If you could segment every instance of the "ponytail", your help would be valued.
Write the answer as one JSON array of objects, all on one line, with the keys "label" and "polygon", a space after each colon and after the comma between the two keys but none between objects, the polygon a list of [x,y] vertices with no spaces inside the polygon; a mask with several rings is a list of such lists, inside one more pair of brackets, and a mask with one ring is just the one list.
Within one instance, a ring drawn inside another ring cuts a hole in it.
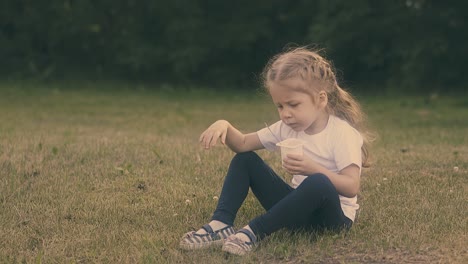
[{"label": "ponytail", "polygon": [[367,118],[360,105],[352,95],[342,88],[335,82],[331,93],[329,93],[329,97],[328,112],[346,121],[357,130],[360,132],[363,138],[362,155],[362,167],[370,167],[369,156],[369,147],[370,143],[375,138],[367,130],[366,124]]}]

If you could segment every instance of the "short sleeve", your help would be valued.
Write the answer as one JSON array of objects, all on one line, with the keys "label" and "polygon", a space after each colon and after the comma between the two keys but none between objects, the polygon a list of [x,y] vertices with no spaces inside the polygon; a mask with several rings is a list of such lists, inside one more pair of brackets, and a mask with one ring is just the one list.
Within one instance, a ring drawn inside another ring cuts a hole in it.
[{"label": "short sleeve", "polygon": [[360,169],[362,165],[362,151],[363,139],[361,135],[357,130],[350,126],[340,129],[335,138],[334,150],[334,155],[337,169],[340,171],[348,166],[352,164],[356,164]]},{"label": "short sleeve", "polygon": [[276,143],[280,142],[281,138],[282,121],[279,121],[256,132],[262,144],[265,148],[266,149],[270,151],[274,151],[278,149],[276,145]]}]

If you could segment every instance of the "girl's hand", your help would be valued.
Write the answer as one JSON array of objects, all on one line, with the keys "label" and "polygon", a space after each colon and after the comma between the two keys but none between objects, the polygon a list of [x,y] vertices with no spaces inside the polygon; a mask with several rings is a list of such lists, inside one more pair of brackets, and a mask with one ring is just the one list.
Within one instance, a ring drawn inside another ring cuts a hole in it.
[{"label": "girl's hand", "polygon": [[286,158],[283,161],[283,168],[289,173],[293,175],[308,175],[313,174],[319,172],[319,165],[314,161],[308,157],[303,156],[305,155],[292,154],[288,154]]},{"label": "girl's hand", "polygon": [[292,154],[288,154],[286,158],[283,161],[283,168],[289,173],[296,175],[311,175],[317,173],[321,173],[327,176],[335,187],[340,195],[351,198],[356,196],[358,194],[360,185],[360,169],[358,165],[352,164],[344,168],[338,173],[330,171],[317,163],[310,158],[306,157],[305,158],[301,155]]},{"label": "girl's hand", "polygon": [[207,149],[216,145],[216,144],[219,138],[221,142],[220,143],[225,144],[227,132],[229,127],[229,123],[227,121],[223,120],[218,120],[205,130],[201,135],[199,139],[199,141],[204,148]]}]

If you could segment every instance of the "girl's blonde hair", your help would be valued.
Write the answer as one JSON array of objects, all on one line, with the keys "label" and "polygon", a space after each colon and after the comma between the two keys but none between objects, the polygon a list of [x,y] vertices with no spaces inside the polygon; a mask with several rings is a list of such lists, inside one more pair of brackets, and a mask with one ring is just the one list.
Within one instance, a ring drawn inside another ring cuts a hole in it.
[{"label": "girl's blonde hair", "polygon": [[364,141],[362,148],[362,167],[369,167],[369,146],[374,137],[368,130],[366,126],[366,116],[362,110],[360,105],[351,94],[341,88],[338,84],[336,75],[330,62],[321,56],[317,51],[311,50],[305,47],[299,47],[274,56],[267,64],[262,74],[264,86],[268,92],[271,84],[275,82],[300,78],[306,86],[299,89],[311,95],[314,101],[314,95],[323,90],[327,93],[328,101],[326,111],[330,114],[334,115],[346,121],[361,133]]}]

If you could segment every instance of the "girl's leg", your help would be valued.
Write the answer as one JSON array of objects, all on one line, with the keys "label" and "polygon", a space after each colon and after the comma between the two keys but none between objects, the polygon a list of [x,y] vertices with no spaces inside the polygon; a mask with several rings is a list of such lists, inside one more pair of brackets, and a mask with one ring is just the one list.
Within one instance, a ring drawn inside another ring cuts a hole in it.
[{"label": "girl's leg", "polygon": [[300,185],[272,207],[264,214],[252,220],[249,225],[258,238],[262,238],[284,227],[292,229],[303,228],[311,228],[315,230],[349,228],[353,222],[343,214],[338,194],[334,186],[328,178],[328,177],[322,174],[315,174],[306,178]]},{"label": "girl's leg", "polygon": [[181,248],[190,250],[197,249],[206,248],[223,244],[223,241],[235,232],[232,226],[238,210],[244,201],[248,193],[249,187],[251,187],[254,193],[264,207],[269,208],[282,199],[293,189],[279,177],[264,163],[262,159],[252,152],[249,152],[236,155],[233,159],[224,182],[218,205],[213,215],[212,221],[197,231],[191,231],[183,235],[180,244]]},{"label": "girl's leg", "polygon": [[213,215],[212,220],[216,220],[224,223],[228,225],[233,225],[237,212],[248,194],[249,186],[264,208],[268,210],[294,190],[286,183],[254,152],[238,153],[232,160],[226,177],[224,183],[217,207]]}]

